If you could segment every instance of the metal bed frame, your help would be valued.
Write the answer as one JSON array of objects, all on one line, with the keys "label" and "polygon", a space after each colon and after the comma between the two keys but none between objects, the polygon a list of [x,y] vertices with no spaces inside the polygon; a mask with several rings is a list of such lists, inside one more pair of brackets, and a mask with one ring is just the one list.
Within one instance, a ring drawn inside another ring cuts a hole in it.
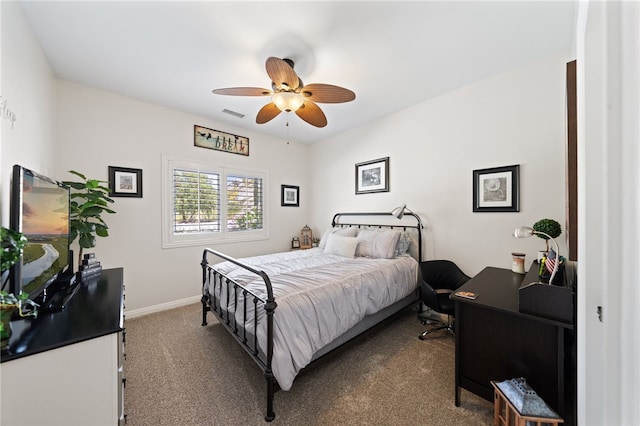
[{"label": "metal bed frame", "polygon": [[[274,393],[279,389],[271,367],[273,352],[273,317],[277,304],[273,294],[273,288],[269,277],[264,271],[256,269],[234,258],[216,250],[206,248],[203,252],[201,264],[202,270],[202,326],[207,326],[207,312],[212,312],[262,370],[267,384],[267,407],[265,420],[269,422],[275,418],[273,407]],[[405,213],[405,217],[410,216],[416,220],[416,224],[370,224],[345,222],[341,223],[340,218],[359,216],[363,217],[384,216],[393,217],[391,213],[336,213],[332,220],[332,227],[387,228],[417,229],[417,261],[422,261],[422,223],[418,215],[411,212]],[[209,262],[210,255],[228,261],[257,275],[264,281],[266,297],[260,296],[215,269]],[[384,309],[381,315],[372,315],[371,324],[364,328],[345,333],[344,338],[339,338],[335,345],[331,344],[317,352],[312,362],[323,356],[384,320],[419,301],[419,290],[406,298]],[[253,329],[257,331],[257,311],[263,308],[266,314],[267,341],[266,353],[259,348],[257,334],[248,333],[246,329],[246,316],[248,309],[253,309]],[[239,301],[244,307],[243,323],[238,323],[233,313],[229,313],[229,305],[238,306]],[[216,297],[216,288],[223,294],[221,286],[225,286],[226,296],[223,301]],[[206,285],[209,281],[213,282],[214,288],[213,295],[206,290]]]}]

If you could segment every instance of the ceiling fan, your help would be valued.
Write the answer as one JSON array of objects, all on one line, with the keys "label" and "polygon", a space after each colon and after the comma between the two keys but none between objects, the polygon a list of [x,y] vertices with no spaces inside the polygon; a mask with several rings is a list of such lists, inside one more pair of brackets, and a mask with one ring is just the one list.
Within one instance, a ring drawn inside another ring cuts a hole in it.
[{"label": "ceiling fan", "polygon": [[215,94],[241,96],[271,96],[271,102],[262,107],[258,113],[256,119],[257,124],[263,124],[268,122],[284,111],[289,112],[293,111],[304,121],[316,127],[325,127],[327,123],[326,116],[316,103],[342,103],[351,101],[355,99],[355,92],[335,85],[317,83],[305,85],[294,70],[294,64],[293,60],[269,57],[266,62],[266,71],[272,82],[272,90],[255,87],[240,87],[216,89],[211,92]]}]

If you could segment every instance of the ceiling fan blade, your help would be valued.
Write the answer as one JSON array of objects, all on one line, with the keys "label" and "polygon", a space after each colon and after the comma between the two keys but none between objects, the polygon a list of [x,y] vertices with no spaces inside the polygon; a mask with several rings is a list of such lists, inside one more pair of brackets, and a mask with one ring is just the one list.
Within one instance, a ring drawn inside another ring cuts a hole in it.
[{"label": "ceiling fan blade", "polygon": [[339,103],[348,102],[354,100],[356,96],[354,92],[350,90],[338,86],[327,84],[316,84],[312,83],[304,86],[301,91],[301,93],[305,98],[307,100],[320,103]]},{"label": "ceiling fan blade", "polygon": [[280,114],[281,110],[273,103],[269,103],[262,107],[258,113],[256,119],[256,124],[264,124],[271,120]]},{"label": "ceiling fan blade", "polygon": [[314,126],[319,127],[325,127],[327,124],[327,120],[325,115],[321,109],[314,103],[310,101],[305,100],[302,107],[295,111],[298,116],[306,122]]},{"label": "ceiling fan blade", "polygon": [[296,90],[300,84],[300,80],[290,64],[281,59],[273,57],[269,57],[266,62],[266,70],[268,75],[274,83],[277,89]]},{"label": "ceiling fan blade", "polygon": [[233,88],[226,88],[216,89],[212,91],[212,93],[222,95],[245,96],[269,96],[273,94],[272,90],[262,88],[252,87],[237,87]]}]

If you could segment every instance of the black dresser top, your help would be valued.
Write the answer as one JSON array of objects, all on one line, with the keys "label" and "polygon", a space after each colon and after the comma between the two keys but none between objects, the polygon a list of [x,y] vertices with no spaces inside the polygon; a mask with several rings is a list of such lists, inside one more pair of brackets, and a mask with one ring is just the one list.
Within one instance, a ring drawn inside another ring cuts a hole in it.
[{"label": "black dresser top", "polygon": [[81,282],[77,291],[62,310],[55,312],[40,312],[36,319],[28,317],[12,321],[12,334],[9,344],[9,350],[0,354],[1,362],[4,362],[118,332],[123,331],[123,268],[103,269],[99,277]]}]

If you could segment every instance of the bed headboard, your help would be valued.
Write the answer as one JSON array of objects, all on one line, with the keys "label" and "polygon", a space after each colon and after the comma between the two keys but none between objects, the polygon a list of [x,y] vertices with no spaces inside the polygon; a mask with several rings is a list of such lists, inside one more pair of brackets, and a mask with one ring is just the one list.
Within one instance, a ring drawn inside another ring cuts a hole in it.
[{"label": "bed headboard", "polygon": [[416,230],[416,240],[414,240],[417,253],[413,254],[420,263],[422,260],[422,232],[423,226],[420,217],[416,214],[410,211],[405,211],[402,219],[398,219],[390,212],[341,212],[334,215],[331,223],[332,227],[347,227],[370,228],[379,228],[400,229],[405,230],[412,229]]}]

